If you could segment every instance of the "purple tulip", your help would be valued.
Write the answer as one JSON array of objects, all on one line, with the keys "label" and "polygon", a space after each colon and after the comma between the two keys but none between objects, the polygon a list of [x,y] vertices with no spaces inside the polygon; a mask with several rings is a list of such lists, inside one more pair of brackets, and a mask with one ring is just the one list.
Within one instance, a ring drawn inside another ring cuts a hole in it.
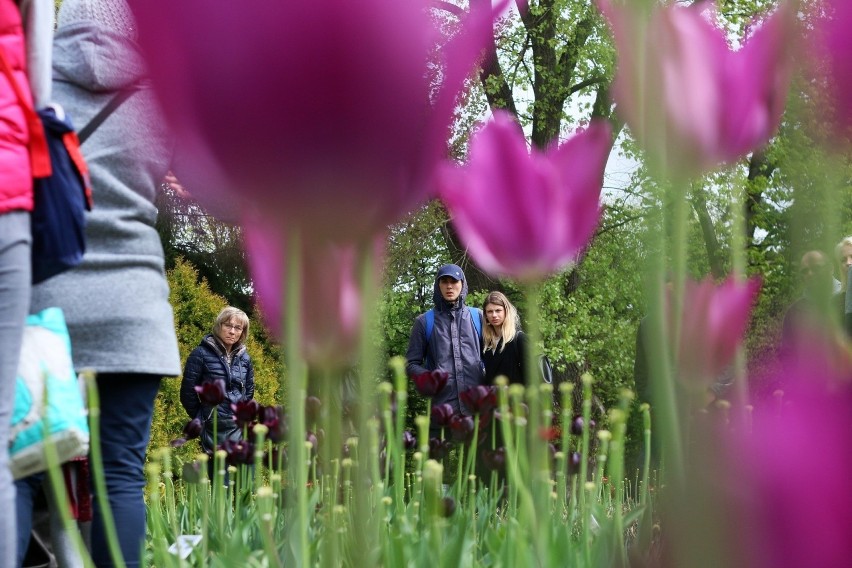
[{"label": "purple tulip", "polygon": [[452,438],[455,442],[465,444],[471,442],[474,432],[475,424],[473,418],[470,416],[454,415],[449,423],[449,427]]},{"label": "purple tulip", "polygon": [[234,415],[235,421],[240,428],[250,425],[257,419],[259,411],[261,407],[255,400],[248,400],[230,404]]},{"label": "purple tulip", "polygon": [[434,370],[411,376],[411,378],[414,383],[415,387],[420,394],[424,396],[431,397],[441,392],[447,384],[449,377],[449,373],[439,370]]},{"label": "purple tulip", "polygon": [[440,178],[440,194],[449,211],[458,233],[479,265],[491,274],[511,277],[523,281],[536,281],[575,262],[580,251],[586,247],[599,221],[601,210],[599,202],[604,170],[612,142],[609,123],[596,121],[561,145],[544,152],[528,151],[522,131],[509,114],[496,111],[494,119],[476,133],[471,143],[469,163],[464,168],[443,168]]},{"label": "purple tulip", "polygon": [[710,2],[698,2],[688,7],[672,5],[653,9],[648,17],[636,6],[616,5],[610,0],[598,0],[598,4],[611,24],[619,59],[613,90],[618,112],[628,124],[632,134],[646,150],[655,166],[668,174],[689,176],[702,173],[724,163],[731,162],[764,145],[776,131],[783,113],[791,76],[791,38],[793,11],[787,1],[754,31],[739,50],[731,51],[724,28],[715,24]]},{"label": "purple tulip", "polygon": [[262,407],[258,413],[258,418],[259,422],[268,428],[267,438],[274,443],[278,443],[282,442],[286,439],[288,432],[286,417],[282,406],[278,405],[276,406],[268,406]]},{"label": "purple tulip", "polygon": [[439,427],[445,427],[449,425],[451,418],[456,414],[451,404],[447,403],[438,405],[433,406],[431,410],[431,420],[434,426]]},{"label": "purple tulip", "polygon": [[725,475],[712,481],[727,490],[719,512],[726,515],[726,522],[738,528],[734,533],[741,558],[731,565],[751,566],[757,568],[782,568],[802,566],[843,566],[848,564],[852,549],[847,529],[852,525],[852,486],[849,482],[852,455],[849,451],[849,434],[852,424],[849,410],[852,406],[851,376],[848,368],[830,390],[825,388],[824,375],[816,386],[809,382],[815,370],[827,369],[824,361],[815,361],[809,370],[800,369],[797,377],[788,377],[787,383],[798,385],[784,394],[789,403],[780,411],[771,403],[761,412],[756,408],[752,435],[728,434],[728,443],[734,448],[728,457]]},{"label": "purple tulip", "polygon": [[308,396],[305,400],[305,420],[308,425],[314,424],[319,419],[322,403],[318,397],[314,396]]},{"label": "purple tulip", "polygon": [[459,396],[460,401],[475,414],[483,414],[487,413],[495,408],[497,404],[496,388],[492,386],[480,385],[461,392]]},{"label": "purple tulip", "polygon": [[852,4],[847,0],[825,0],[826,9],[824,18],[820,22],[817,28],[820,34],[818,56],[827,60],[829,75],[829,91],[833,108],[833,116],[836,122],[836,130],[842,135],[849,136],[852,125],[852,37],[849,32],[852,27]]},{"label": "purple tulip", "polygon": [[499,447],[493,450],[487,449],[482,451],[482,460],[486,468],[492,471],[496,471],[501,472],[505,470],[506,459],[505,448]]},{"label": "purple tulip", "polygon": [[318,450],[319,438],[317,433],[311,432],[310,431],[306,433],[306,442],[312,443],[311,453],[316,454]]},{"label": "purple tulip", "polygon": [[436,460],[440,460],[447,456],[452,448],[452,445],[449,441],[434,437],[429,439],[429,457]]},{"label": "purple tulip", "polygon": [[199,399],[204,405],[211,406],[217,406],[225,400],[226,396],[226,385],[223,379],[212,380],[204,381],[201,385],[195,386],[194,389],[198,394]]},{"label": "purple tulip", "polygon": [[[584,423],[584,419],[582,415],[575,415],[571,423],[570,429],[571,433],[575,436],[581,436],[583,432]],[[589,429],[591,433],[596,425],[595,421],[590,419],[589,422]]]},{"label": "purple tulip", "polygon": [[[461,29],[437,55],[445,65],[437,66],[435,47],[440,38],[429,12],[427,0],[384,0],[288,2],[265,0],[248,3],[154,0],[130,0],[139,19],[140,41],[149,57],[151,73],[179,146],[188,151],[188,176],[239,189],[233,201],[253,201],[283,225],[348,240],[359,240],[392,223],[426,197],[425,190],[432,167],[443,157],[457,97],[492,32],[492,12],[478,11],[463,20]],[[191,190],[203,201],[208,184],[199,184]],[[220,180],[206,170],[220,170]]]},{"label": "purple tulip", "polygon": [[682,380],[706,383],[713,382],[730,364],[743,338],[750,319],[751,310],[760,289],[760,279],[755,277],[742,283],[731,276],[718,287],[709,276],[701,282],[687,280],[685,286],[679,343],[680,347],[678,372]]},{"label": "purple tulip", "polygon": [[203,430],[203,423],[200,418],[196,417],[188,422],[184,427],[182,437],[171,441],[171,446],[176,448],[182,446],[189,440],[198,438]]},{"label": "purple tulip", "polygon": [[[364,259],[354,245],[342,245],[319,241],[303,245],[300,253],[303,260],[300,272],[300,343],[303,355],[309,363],[325,368],[350,364],[356,356],[362,321],[361,288],[359,282],[358,270]],[[281,322],[285,288],[285,254],[289,245],[281,225],[273,225],[256,216],[243,230],[250,270],[264,321],[276,336],[282,337]],[[372,250],[374,272],[381,273],[384,239],[376,238]]]},{"label": "purple tulip", "polygon": [[452,497],[446,496],[441,499],[440,513],[442,517],[446,518],[451,517],[455,513],[456,509],[456,502]]},{"label": "purple tulip", "polygon": [[253,445],[245,440],[233,440],[227,439],[222,443],[221,447],[227,454],[226,460],[228,464],[236,466],[242,464],[248,465],[253,463],[254,451]]},{"label": "purple tulip", "polygon": [[407,450],[415,450],[417,447],[417,441],[415,436],[409,431],[405,430],[402,435],[402,441],[403,447]]},{"label": "purple tulip", "polygon": [[569,475],[574,475],[579,473],[581,468],[582,460],[581,454],[577,452],[571,452],[567,457],[568,462],[567,463],[568,471]]}]

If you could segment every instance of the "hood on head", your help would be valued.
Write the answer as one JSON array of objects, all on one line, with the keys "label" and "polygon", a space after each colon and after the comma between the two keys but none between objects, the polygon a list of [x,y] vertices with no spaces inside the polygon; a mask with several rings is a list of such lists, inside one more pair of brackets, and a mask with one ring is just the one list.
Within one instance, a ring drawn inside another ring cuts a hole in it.
[{"label": "hood on head", "polygon": [[58,15],[58,26],[54,34],[53,53],[54,78],[94,92],[119,90],[143,79],[146,74],[146,65],[136,42],[137,30],[132,13],[123,0],[63,0]]},{"label": "hood on head", "polygon": [[439,288],[439,279],[444,276],[449,276],[462,281],[462,289],[459,298],[459,304],[463,306],[468,292],[468,287],[466,278],[462,269],[458,265],[450,264],[444,264],[437,272],[434,282],[433,301],[436,308],[440,310],[443,307],[449,304],[444,300]]}]

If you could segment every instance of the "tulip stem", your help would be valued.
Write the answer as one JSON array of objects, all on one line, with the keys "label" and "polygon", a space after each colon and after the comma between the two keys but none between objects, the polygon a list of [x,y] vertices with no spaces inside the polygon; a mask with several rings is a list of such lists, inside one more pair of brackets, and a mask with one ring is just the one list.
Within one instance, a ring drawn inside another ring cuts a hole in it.
[{"label": "tulip stem", "polygon": [[305,442],[305,406],[307,374],[301,354],[301,314],[304,307],[301,303],[302,272],[301,236],[297,228],[290,231],[287,243],[286,275],[285,306],[283,328],[285,332],[285,353],[289,382],[288,402],[291,418],[289,447],[292,454],[289,461],[289,475],[296,498],[295,503],[296,508],[294,534],[291,539],[297,564],[307,567],[310,563],[310,552],[308,535],[307,460]]}]

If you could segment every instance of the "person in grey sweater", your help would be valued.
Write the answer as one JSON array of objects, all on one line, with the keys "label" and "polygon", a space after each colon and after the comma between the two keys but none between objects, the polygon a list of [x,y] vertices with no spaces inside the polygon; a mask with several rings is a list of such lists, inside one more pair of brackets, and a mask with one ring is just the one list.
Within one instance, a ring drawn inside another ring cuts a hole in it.
[{"label": "person in grey sweater", "polygon": [[[154,95],[146,80],[146,66],[137,43],[135,20],[124,0],[63,0],[54,39],[53,94],[76,126],[87,124],[117,93],[130,89],[134,92],[98,127],[82,147],[90,172],[95,207],[87,217],[87,249],[82,264],[33,288],[32,312],[56,305],[65,310],[76,368],[96,370],[101,409],[101,441],[109,501],[115,520],[121,551],[128,567],[138,566],[145,532],[144,478],[143,467],[155,399],[161,378],[180,375],[181,369],[173,316],[165,274],[163,249],[155,225],[157,213],[154,203],[156,189],[171,165],[173,145]],[[92,554],[96,566],[112,566],[100,510],[95,499],[91,540]]]}]

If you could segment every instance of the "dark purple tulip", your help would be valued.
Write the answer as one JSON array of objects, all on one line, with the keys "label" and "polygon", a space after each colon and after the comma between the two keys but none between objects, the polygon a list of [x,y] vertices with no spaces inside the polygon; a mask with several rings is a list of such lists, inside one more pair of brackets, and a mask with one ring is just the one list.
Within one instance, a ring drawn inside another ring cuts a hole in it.
[{"label": "dark purple tulip", "polygon": [[493,450],[489,449],[483,451],[482,456],[483,463],[489,470],[501,472],[505,470],[505,463],[506,459],[505,452],[505,448],[500,447]]},{"label": "dark purple tulip", "polygon": [[229,465],[251,464],[253,461],[254,448],[247,440],[225,440],[220,447],[228,454],[226,460]]},{"label": "dark purple tulip", "polygon": [[451,404],[445,403],[432,407],[431,414],[432,421],[436,427],[444,427],[448,426],[452,417],[454,416],[455,412]]},{"label": "dark purple tulip", "polygon": [[322,403],[318,397],[314,396],[308,396],[305,401],[305,415],[306,425],[314,424],[319,419]]},{"label": "dark purple tulip", "polygon": [[311,443],[312,447],[311,451],[314,455],[317,451],[318,447],[318,443],[319,443],[317,434],[313,432],[306,432],[306,441]]},{"label": "dark purple tulip", "polygon": [[437,460],[440,460],[446,457],[452,447],[451,442],[438,438],[430,438],[429,443],[430,458]]},{"label": "dark purple tulip", "polygon": [[261,407],[258,413],[258,418],[259,422],[268,428],[267,438],[274,443],[281,443],[286,439],[288,432],[286,417],[282,406],[278,405],[274,406],[269,406]]},{"label": "dark purple tulip", "polygon": [[459,443],[468,443],[472,440],[474,432],[474,421],[472,417],[468,416],[454,415],[449,423],[449,426],[453,440]]},{"label": "dark purple tulip", "polygon": [[259,411],[261,407],[255,400],[249,400],[247,401],[241,401],[231,404],[231,408],[234,414],[235,421],[240,428],[242,428],[251,424],[257,419]]},{"label": "dark purple tulip", "polygon": [[203,423],[200,418],[196,417],[188,422],[184,427],[182,437],[174,440],[171,442],[171,446],[176,448],[182,446],[189,440],[194,439],[199,437],[203,429]]},{"label": "dark purple tulip", "polygon": [[461,392],[459,395],[461,402],[471,409],[471,411],[478,414],[485,413],[495,408],[497,404],[496,389],[490,386],[480,385]]},{"label": "dark purple tulip", "polygon": [[217,406],[225,400],[226,394],[226,387],[224,379],[216,379],[211,381],[205,381],[200,385],[193,387],[198,394],[200,400],[204,405],[211,406]]},{"label": "dark purple tulip", "polygon": [[410,431],[406,430],[403,432],[402,439],[403,447],[407,450],[412,450],[416,449],[417,445],[417,441],[415,437]]},{"label": "dark purple tulip", "polygon": [[451,497],[447,496],[442,498],[440,510],[441,516],[447,518],[453,515],[456,509],[456,504],[455,500]]},{"label": "dark purple tulip", "polygon": [[415,387],[420,394],[424,396],[431,397],[441,392],[445,387],[449,378],[449,373],[439,370],[434,370],[411,376],[411,378],[414,383]]},{"label": "dark purple tulip", "polygon": [[[571,433],[576,436],[581,436],[583,432],[584,420],[582,415],[578,415],[573,418],[571,425]],[[596,425],[594,420],[589,420],[589,432],[593,431]]]},{"label": "dark purple tulip", "polygon": [[580,472],[580,470],[582,459],[581,454],[577,452],[571,452],[567,457],[568,463],[567,461],[568,471],[569,475],[574,475]]}]

